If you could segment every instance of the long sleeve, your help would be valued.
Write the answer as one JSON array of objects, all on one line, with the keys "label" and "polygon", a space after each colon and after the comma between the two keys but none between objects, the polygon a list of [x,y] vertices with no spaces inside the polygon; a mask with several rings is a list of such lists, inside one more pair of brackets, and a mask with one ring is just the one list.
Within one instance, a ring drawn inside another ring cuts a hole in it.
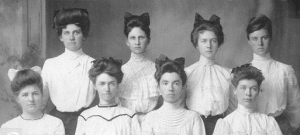
[{"label": "long sleeve", "polygon": [[287,106],[285,112],[287,115],[287,117],[293,129],[295,130],[300,127],[300,92],[299,87],[296,76],[295,75],[294,69],[290,66],[288,66],[287,78],[288,84],[287,89],[288,95],[287,102]]},{"label": "long sleeve", "polygon": [[267,131],[267,135],[282,135],[282,133],[278,124],[274,118],[270,116],[269,115],[269,120],[267,129],[266,133]]},{"label": "long sleeve", "polygon": [[231,130],[228,124],[228,123],[225,122],[224,119],[219,119],[216,124],[213,134],[214,135],[228,135],[232,133],[231,131],[230,133]]},{"label": "long sleeve", "polygon": [[60,121],[60,122],[56,127],[56,129],[54,133],[56,135],[65,135],[65,129],[62,121]]},{"label": "long sleeve", "polygon": [[85,121],[84,118],[80,115],[78,118],[76,130],[75,135],[84,135],[85,133],[85,127],[86,129],[85,125]]},{"label": "long sleeve", "polygon": [[199,114],[197,118],[197,119],[194,124],[193,129],[193,135],[206,135],[206,133],[205,129],[204,124]]},{"label": "long sleeve", "polygon": [[147,114],[145,117],[145,120],[143,122],[141,128],[142,126],[142,135],[153,135],[151,124],[151,120],[150,122]]},{"label": "long sleeve", "polygon": [[42,105],[41,109],[44,109],[42,110],[46,109],[50,95],[49,97],[49,90],[48,79],[49,75],[48,77],[49,72],[48,74],[49,70],[49,62],[50,61],[46,60],[43,67],[41,75],[43,82],[43,94],[42,101]]},{"label": "long sleeve", "polygon": [[141,127],[138,121],[137,116],[136,114],[132,119],[131,124],[131,135],[140,135],[141,133]]}]

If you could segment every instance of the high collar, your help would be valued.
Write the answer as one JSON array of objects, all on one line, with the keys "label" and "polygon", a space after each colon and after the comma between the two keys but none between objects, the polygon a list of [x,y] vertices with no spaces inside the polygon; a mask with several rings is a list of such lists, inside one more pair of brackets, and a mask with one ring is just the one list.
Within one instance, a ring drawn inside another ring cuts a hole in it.
[{"label": "high collar", "polygon": [[215,64],[215,60],[211,60],[201,55],[200,56],[199,62],[204,65],[214,65]]},{"label": "high collar", "polygon": [[85,53],[83,51],[81,47],[79,50],[75,51],[71,51],[65,48],[65,50],[64,54],[67,58],[71,59],[75,59],[82,55],[83,54]]},{"label": "high collar", "polygon": [[146,52],[145,52],[141,54],[139,54],[131,53],[130,61],[139,62],[143,61],[147,58],[145,58]]},{"label": "high collar", "polygon": [[271,58],[270,53],[268,53],[264,56],[260,56],[254,53],[253,54],[253,60],[258,61],[269,61],[273,59]]},{"label": "high collar", "polygon": [[247,115],[252,113],[255,112],[255,109],[253,109],[247,108],[240,104],[238,104],[237,111],[243,114],[246,114]]},{"label": "high collar", "polygon": [[161,108],[162,110],[167,111],[171,111],[183,109],[183,108],[180,103],[181,103],[182,100],[180,100],[174,103],[164,102],[163,103],[163,104]]}]

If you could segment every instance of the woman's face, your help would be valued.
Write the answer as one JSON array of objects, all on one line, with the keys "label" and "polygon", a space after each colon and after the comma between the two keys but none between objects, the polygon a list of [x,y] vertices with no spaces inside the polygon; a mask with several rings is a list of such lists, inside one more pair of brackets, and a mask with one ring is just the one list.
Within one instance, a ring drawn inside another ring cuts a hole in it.
[{"label": "woman's face", "polygon": [[205,31],[200,32],[199,35],[198,40],[198,44],[197,48],[202,56],[206,57],[207,59],[211,59],[211,60],[215,59],[215,56],[218,50],[219,45],[217,36],[216,36],[214,32],[205,30]]},{"label": "woman's face", "polygon": [[138,27],[134,27],[129,33],[127,38],[126,41],[127,46],[130,48],[131,52],[136,54],[140,54],[145,52],[148,44],[149,44],[150,40],[146,34],[142,29]]},{"label": "woman's face", "polygon": [[117,79],[115,77],[111,76],[110,75],[106,73],[101,73],[103,74],[98,75],[95,82],[94,87],[98,92],[100,101],[100,104],[105,105],[106,105],[110,104],[115,103],[115,97],[118,90],[118,86]]},{"label": "woman's face", "polygon": [[271,40],[269,35],[266,29],[262,29],[255,31],[250,34],[249,33],[249,38],[248,42],[250,45],[254,53],[260,56],[263,56],[269,52],[269,48],[270,42]]},{"label": "woman's face", "polygon": [[82,48],[82,44],[85,39],[81,30],[81,28],[74,24],[68,24],[65,29],[64,27],[62,30],[62,33],[60,37],[60,39],[63,43],[66,49],[68,49],[70,51],[76,51]]},{"label": "woman's face", "polygon": [[257,97],[259,93],[259,87],[256,80],[252,79],[243,79],[241,80],[240,80],[236,88],[235,89],[234,93],[237,95],[238,99],[238,103],[242,105],[247,108],[252,109],[254,109],[255,106],[257,101]]},{"label": "woman's face", "polygon": [[40,110],[42,99],[42,94],[40,89],[37,85],[33,84],[34,85],[30,85],[26,86],[20,90],[20,92],[17,98],[17,102],[21,105],[23,112],[31,114],[36,113],[38,111],[42,111]]},{"label": "woman's face", "polygon": [[183,89],[182,82],[181,78],[180,77],[177,73],[174,72],[170,73],[167,72],[162,75],[162,76],[159,83],[159,88],[162,94],[162,96],[165,102],[173,103],[179,101],[182,94]]}]

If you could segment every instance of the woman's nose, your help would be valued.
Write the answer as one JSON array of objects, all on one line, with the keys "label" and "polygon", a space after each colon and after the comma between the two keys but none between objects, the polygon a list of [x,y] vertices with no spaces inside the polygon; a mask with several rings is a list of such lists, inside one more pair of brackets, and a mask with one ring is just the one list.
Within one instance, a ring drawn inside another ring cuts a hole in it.
[{"label": "woman's nose", "polygon": [[73,40],[74,38],[74,34],[70,34],[69,37],[70,40]]}]

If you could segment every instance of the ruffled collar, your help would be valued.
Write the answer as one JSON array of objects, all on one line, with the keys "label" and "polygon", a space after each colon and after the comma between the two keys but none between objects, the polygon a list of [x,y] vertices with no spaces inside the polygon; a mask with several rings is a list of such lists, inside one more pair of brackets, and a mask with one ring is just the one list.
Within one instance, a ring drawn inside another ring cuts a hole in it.
[{"label": "ruffled collar", "polygon": [[65,52],[63,54],[66,58],[71,59],[75,59],[84,54],[83,50],[82,49],[81,47],[79,50],[75,51],[71,51],[65,48]]},{"label": "ruffled collar", "polygon": [[201,55],[200,56],[199,63],[205,65],[214,65],[215,64],[215,60],[211,60]]},{"label": "ruffled collar", "polygon": [[253,54],[253,60],[256,61],[268,61],[273,60],[270,55],[270,53],[268,53],[264,56],[260,56],[254,53]]},{"label": "ruffled collar", "polygon": [[252,113],[255,112],[255,109],[251,109],[247,108],[240,104],[238,104],[237,111],[243,114],[247,115]]},{"label": "ruffled collar", "polygon": [[141,54],[139,54],[131,53],[130,61],[139,62],[146,60],[146,56],[145,58],[146,52],[145,52]]}]

